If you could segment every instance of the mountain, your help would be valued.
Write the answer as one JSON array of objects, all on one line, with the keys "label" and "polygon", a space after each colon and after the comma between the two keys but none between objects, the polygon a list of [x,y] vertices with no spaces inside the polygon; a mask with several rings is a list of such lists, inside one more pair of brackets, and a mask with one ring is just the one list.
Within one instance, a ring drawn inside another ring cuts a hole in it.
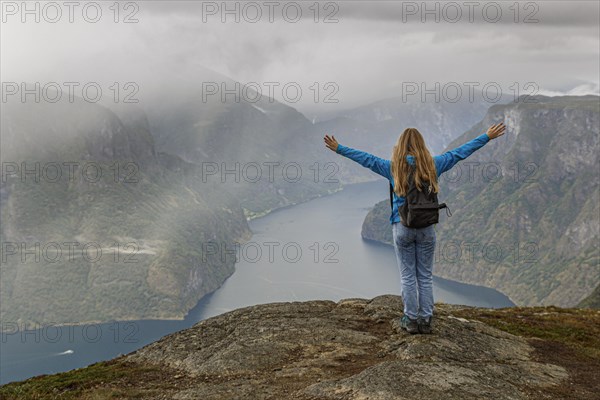
[{"label": "mountain", "polygon": [[[329,119],[313,123],[291,106],[267,96],[266,87],[260,92],[252,91],[239,82],[205,68],[197,68],[193,76],[183,73],[167,78],[168,84],[148,90],[139,103],[149,117],[150,130],[155,138],[157,149],[176,155],[191,163],[218,169],[218,173],[209,179],[235,180],[233,173],[221,178],[221,172],[238,168],[243,172],[235,182],[238,197],[247,216],[253,217],[277,208],[304,201],[340,190],[344,184],[368,181],[374,178],[371,173],[331,152],[324,147],[323,136],[327,133],[334,134],[342,143],[374,153],[387,155],[403,129],[424,120],[431,121],[421,128],[434,149],[440,149],[479,120],[488,106],[482,101],[469,101],[426,103],[414,100],[404,101],[400,97],[387,99],[333,115]],[[244,170],[252,178],[257,170],[262,174],[262,180],[244,179]],[[270,168],[264,163],[275,163],[273,179],[268,178]],[[218,88],[215,94],[207,94],[207,85]],[[296,171],[300,171],[301,175],[296,181]],[[153,88],[151,83],[141,85]]]},{"label": "mountain", "polygon": [[[505,135],[487,144],[440,178],[440,201],[448,204],[453,215],[448,219],[443,211],[436,229],[438,242],[434,272],[441,277],[494,288],[508,295],[515,304],[574,306],[591,293],[600,281],[599,256],[599,154],[600,98],[596,96],[572,96],[554,97],[536,96],[525,101],[521,98],[514,103],[491,106],[483,120],[447,146],[447,150],[458,146],[484,132],[492,124],[504,121],[508,128]],[[366,217],[362,233],[364,238],[392,244],[388,202],[382,200]]]},{"label": "mountain", "polygon": [[402,312],[401,297],[385,295],[369,299],[353,299],[262,304],[235,310],[200,322],[188,329],[171,334],[132,353],[60,374],[42,376],[0,386],[0,395],[7,400],[58,397],[69,399],[99,398],[190,399],[275,399],[298,400],[321,399],[372,399],[387,400],[424,398],[443,399],[573,399],[596,398],[600,385],[595,375],[600,363],[600,314],[590,310],[547,308],[509,308],[496,310],[437,304],[432,335],[411,335],[399,328],[398,319]]},{"label": "mountain", "polygon": [[[254,217],[278,208],[305,201],[340,190],[343,180],[332,164],[337,157],[323,146],[322,134],[311,122],[295,109],[272,98],[244,87],[242,83],[205,68],[198,68],[192,77],[184,73],[163,78],[169,84],[156,87],[149,85],[138,105],[148,116],[149,127],[155,140],[157,149],[177,156],[204,169],[206,180],[232,186],[247,216]],[[216,94],[207,94],[207,86],[218,88]],[[123,107],[120,113],[131,114],[130,108]],[[327,178],[333,175],[338,179]]]},{"label": "mountain", "polygon": [[156,151],[147,120],[143,114],[123,120],[107,108],[78,99],[71,103],[67,99],[57,102],[23,103],[14,101],[2,104],[2,144],[3,176],[0,192],[2,255],[0,293],[0,317],[3,322],[19,323],[20,329],[39,327],[43,324],[73,324],[99,321],[156,318],[183,318],[201,297],[219,287],[234,270],[234,259],[207,255],[208,243],[212,241],[223,247],[248,239],[251,234],[242,210],[229,189],[215,183],[201,181],[199,167],[175,156]]},{"label": "mountain", "polygon": [[[262,95],[257,101],[204,95],[204,83],[225,84],[228,89],[240,84],[209,69],[197,68],[194,73],[172,70],[167,81],[157,71],[154,82],[139,82],[139,103],[92,104],[79,99],[72,103],[65,98],[57,103],[28,103],[10,102],[3,106],[2,131],[2,159],[10,169],[2,169],[7,178],[0,183],[2,222],[3,255],[0,316],[8,321],[68,323],[145,318],[180,318],[205,294],[215,290],[233,271],[233,259],[205,261],[202,249],[209,239],[222,242],[221,249],[251,235],[245,218],[263,215],[272,210],[338,191],[346,184],[374,179],[372,173],[324,148],[322,137],[327,132],[340,132],[349,145],[365,143],[365,150],[375,152],[397,136],[394,126],[407,116],[437,112],[437,128],[456,132],[471,124],[474,106],[463,104],[459,106],[407,104],[390,99],[351,111],[333,120],[314,124],[293,108]],[[60,173],[59,180],[46,175],[37,183],[27,168],[34,168],[34,175]],[[87,259],[91,249],[104,255],[100,261]],[[134,265],[125,265],[122,256],[135,253]],[[83,174],[104,173],[98,182]],[[440,116],[452,109],[458,117]],[[77,257],[72,257],[70,245],[77,247]],[[378,138],[364,142],[368,132]],[[120,255],[116,262],[108,254]]]},{"label": "mountain", "polygon": [[[365,148],[391,154],[391,149],[404,129],[408,127],[417,127],[423,135],[431,151],[436,152],[440,151],[452,141],[479,121],[490,105],[479,95],[470,100],[465,96],[459,98],[456,102],[444,101],[430,101],[424,102],[419,98],[413,98],[393,97],[384,99],[359,107],[334,114],[331,118],[319,122],[330,130],[335,130],[335,125],[339,125],[343,129],[339,131],[358,148]],[[502,104],[510,101],[509,96],[502,96],[497,103]]]}]

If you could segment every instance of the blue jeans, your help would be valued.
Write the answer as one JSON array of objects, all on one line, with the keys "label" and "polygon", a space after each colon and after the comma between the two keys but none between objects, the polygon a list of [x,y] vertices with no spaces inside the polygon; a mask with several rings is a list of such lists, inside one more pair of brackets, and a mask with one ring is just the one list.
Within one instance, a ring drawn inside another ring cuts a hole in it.
[{"label": "blue jeans", "polygon": [[436,241],[436,233],[433,225],[423,228],[409,228],[400,223],[394,223],[392,226],[394,246],[401,278],[401,294],[404,305],[404,314],[413,319],[420,317],[425,318],[432,316],[434,307],[432,274],[433,270],[434,253]]}]

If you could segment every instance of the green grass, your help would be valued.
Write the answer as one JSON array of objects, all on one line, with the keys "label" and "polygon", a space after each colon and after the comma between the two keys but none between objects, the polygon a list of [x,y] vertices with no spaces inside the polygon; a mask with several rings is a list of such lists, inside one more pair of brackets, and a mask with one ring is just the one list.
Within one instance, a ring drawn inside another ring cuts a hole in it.
[{"label": "green grass", "polygon": [[93,364],[87,367],[53,375],[43,375],[20,382],[10,383],[0,387],[0,398],[8,400],[67,399],[95,399],[118,398],[124,396],[128,398],[144,398],[144,393],[137,388],[126,388],[124,384],[123,388],[103,387],[104,384],[113,383],[119,379],[134,380],[141,375],[159,371],[157,367],[137,367],[117,361],[106,361]]},{"label": "green grass", "polygon": [[457,314],[464,318],[478,320],[492,326],[515,335],[530,338],[535,338],[563,343],[575,350],[581,356],[600,360],[600,311],[583,309],[551,307],[520,307],[490,310],[474,309],[464,309]]}]

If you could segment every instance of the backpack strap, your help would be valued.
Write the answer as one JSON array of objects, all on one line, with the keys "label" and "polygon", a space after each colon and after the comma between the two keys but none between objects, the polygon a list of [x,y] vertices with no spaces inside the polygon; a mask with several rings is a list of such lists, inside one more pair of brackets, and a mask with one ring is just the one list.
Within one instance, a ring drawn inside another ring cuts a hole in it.
[{"label": "backpack strap", "polygon": [[447,210],[445,210],[448,217],[451,217],[452,215],[449,208],[446,204],[447,203],[443,203],[439,204],[439,209],[445,208]]}]

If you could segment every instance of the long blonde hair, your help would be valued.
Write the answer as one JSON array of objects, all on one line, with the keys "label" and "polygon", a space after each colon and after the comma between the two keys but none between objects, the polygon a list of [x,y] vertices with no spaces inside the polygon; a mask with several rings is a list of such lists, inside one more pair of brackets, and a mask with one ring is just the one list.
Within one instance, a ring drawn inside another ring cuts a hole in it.
[{"label": "long blonde hair", "polygon": [[392,151],[391,166],[392,176],[394,180],[394,191],[397,196],[401,197],[405,197],[408,190],[408,178],[411,168],[405,157],[410,154],[414,157],[416,166],[415,177],[415,184],[420,192],[427,182],[431,183],[432,189],[437,194],[439,190],[437,179],[436,170],[433,158],[426,146],[422,134],[415,128],[406,128],[399,137]]}]

